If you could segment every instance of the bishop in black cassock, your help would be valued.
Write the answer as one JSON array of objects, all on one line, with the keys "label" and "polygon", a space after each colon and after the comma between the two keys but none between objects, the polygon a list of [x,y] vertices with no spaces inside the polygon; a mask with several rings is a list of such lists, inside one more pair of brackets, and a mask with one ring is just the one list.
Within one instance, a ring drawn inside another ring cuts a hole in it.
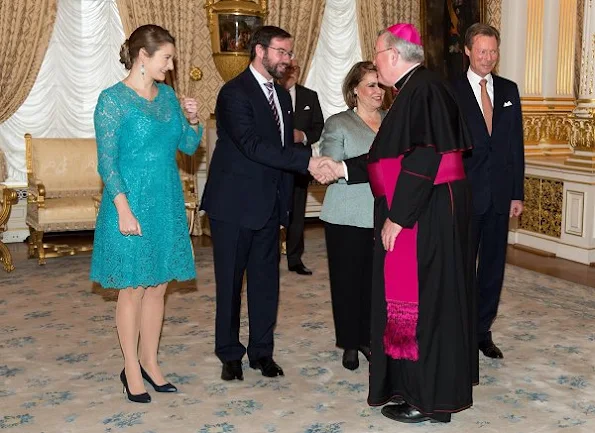
[{"label": "bishop in black cassock", "polygon": [[368,154],[333,165],[336,175],[344,175],[348,183],[369,182],[375,197],[375,247],[372,304],[370,383],[368,403],[374,406],[394,402],[381,410],[384,415],[400,422],[449,422],[451,414],[472,406],[472,386],[478,382],[478,355],[476,333],[476,298],[473,282],[473,254],[470,233],[471,200],[462,160],[463,153],[471,147],[464,121],[452,91],[440,77],[422,66],[423,50],[417,29],[409,24],[396,24],[380,35],[376,44],[375,62],[381,83],[397,87],[398,94],[377,135]]}]

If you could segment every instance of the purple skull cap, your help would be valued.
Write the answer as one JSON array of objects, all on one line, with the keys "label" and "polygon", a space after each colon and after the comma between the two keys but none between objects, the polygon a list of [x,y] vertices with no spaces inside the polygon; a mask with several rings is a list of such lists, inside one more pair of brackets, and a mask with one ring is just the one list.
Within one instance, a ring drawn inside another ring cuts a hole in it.
[{"label": "purple skull cap", "polygon": [[385,29],[396,37],[417,45],[422,45],[421,37],[418,31],[414,25],[407,23],[397,23]]}]

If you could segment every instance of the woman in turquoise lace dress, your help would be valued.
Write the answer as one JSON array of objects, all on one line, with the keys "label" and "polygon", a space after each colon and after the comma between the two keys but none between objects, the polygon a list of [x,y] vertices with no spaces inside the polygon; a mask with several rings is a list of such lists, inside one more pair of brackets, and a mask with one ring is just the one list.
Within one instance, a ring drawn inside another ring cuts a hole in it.
[{"label": "woman in turquoise lace dress", "polygon": [[176,151],[193,154],[199,145],[202,129],[198,123],[196,100],[185,98],[181,107],[172,88],[162,83],[167,72],[173,69],[174,39],[167,30],[155,25],[138,27],[121,47],[121,62],[131,71],[124,80],[105,90],[99,96],[94,118],[98,151],[98,170],[104,183],[103,195],[97,219],[90,277],[105,288],[120,289],[116,310],[116,321],[125,367],[120,377],[130,401],[148,403],[151,399],[144,386],[143,377],[158,392],[175,392],[177,388],[165,380],[157,361],[157,355],[164,310],[164,294],[169,281],[195,279],[195,269],[186,219],[183,192],[176,162]]}]

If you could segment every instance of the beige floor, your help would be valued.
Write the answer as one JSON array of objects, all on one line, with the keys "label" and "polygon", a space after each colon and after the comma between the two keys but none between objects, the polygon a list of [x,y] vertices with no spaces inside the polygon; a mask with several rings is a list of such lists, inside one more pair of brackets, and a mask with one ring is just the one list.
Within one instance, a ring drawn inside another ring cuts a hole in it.
[{"label": "beige floor", "polygon": [[[500,433],[595,432],[595,307],[592,288],[508,264],[499,316],[493,327],[495,339],[506,354],[502,361],[480,357],[480,385],[474,389],[474,407],[455,415],[451,424],[407,426],[391,422],[366,404],[368,365],[362,357],[360,369],[350,372],[341,367],[341,351],[335,347],[325,248],[321,228],[308,226],[304,262],[315,271],[313,277],[301,277],[281,267],[281,298],[274,356],[286,373],[285,378],[267,379],[249,368],[244,360],[245,381],[229,383],[219,380],[220,365],[213,353],[215,293],[211,248],[196,240],[196,281],[170,285],[159,358],[168,379],[181,389],[175,396],[152,393],[154,401],[148,405],[132,404],[122,397],[118,374],[123,365],[115,331],[114,313],[116,293],[95,287],[88,281],[89,255],[52,259],[43,267],[26,258],[24,245],[13,245],[16,269],[10,274],[0,273],[0,431],[36,433],[100,432],[163,433],[349,433],[411,431],[457,433],[485,432]],[[247,342],[247,318],[243,308],[241,340]],[[564,271],[567,266],[547,265],[551,272]]]}]

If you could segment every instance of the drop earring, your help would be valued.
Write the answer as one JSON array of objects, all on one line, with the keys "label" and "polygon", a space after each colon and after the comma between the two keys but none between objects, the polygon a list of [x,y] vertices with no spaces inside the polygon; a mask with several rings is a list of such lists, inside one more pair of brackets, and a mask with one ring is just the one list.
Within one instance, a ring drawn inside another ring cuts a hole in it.
[{"label": "drop earring", "polygon": [[145,77],[145,69],[144,64],[141,64],[140,71],[141,75],[144,80]]}]

